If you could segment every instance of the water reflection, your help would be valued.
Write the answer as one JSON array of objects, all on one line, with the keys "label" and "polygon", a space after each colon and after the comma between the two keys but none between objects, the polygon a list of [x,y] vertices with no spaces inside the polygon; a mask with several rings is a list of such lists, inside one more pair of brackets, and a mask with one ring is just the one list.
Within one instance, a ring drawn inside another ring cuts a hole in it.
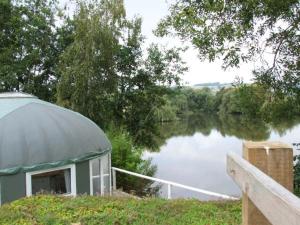
[{"label": "water reflection", "polygon": [[[225,118],[205,115],[200,115],[197,117],[192,117],[187,120],[164,124],[160,126],[160,137],[156,139],[156,144],[160,145],[159,151],[154,151],[150,147],[144,154],[144,158],[152,157],[152,163],[157,165],[157,170],[156,177],[177,182],[195,187],[235,196],[239,196],[241,194],[238,187],[234,184],[232,180],[226,173],[226,154],[231,151],[241,155],[242,151],[242,144],[243,140],[251,140],[255,141],[270,140],[279,140],[291,144],[295,142],[299,142],[299,136],[300,132],[299,119],[268,124],[261,121],[247,119],[239,117],[229,117]],[[202,199],[213,199],[192,192],[177,188],[173,188],[173,197],[190,197]],[[162,187],[161,192],[165,196],[166,189]]]}]

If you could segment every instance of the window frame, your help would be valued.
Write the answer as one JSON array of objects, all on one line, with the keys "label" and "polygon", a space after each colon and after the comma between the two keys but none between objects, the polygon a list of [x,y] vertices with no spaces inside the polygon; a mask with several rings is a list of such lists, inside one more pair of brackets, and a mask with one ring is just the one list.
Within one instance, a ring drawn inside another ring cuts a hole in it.
[{"label": "window frame", "polygon": [[0,207],[2,204],[2,184],[1,175],[0,178]]},{"label": "window frame", "polygon": [[[89,160],[90,181],[90,194],[91,196],[95,195],[92,193],[94,192],[93,187],[93,178],[99,178],[101,179],[100,186],[101,184],[100,191],[101,191],[100,195],[103,196],[104,196],[104,176],[109,176],[109,195],[112,195],[111,174],[111,153],[109,153],[104,155],[103,155],[99,157],[95,158],[91,160]],[[100,174],[95,176],[93,176],[93,168],[92,161],[94,160],[96,159],[100,160]],[[103,167],[102,158],[104,157],[107,156],[108,162],[108,174],[106,174],[102,175]]]},{"label": "window frame", "polygon": [[70,193],[62,194],[64,196],[75,196],[77,195],[76,178],[76,168],[75,164],[69,164],[69,165],[58,167],[53,168],[49,169],[41,170],[31,172],[27,172],[26,175],[26,196],[28,197],[32,196],[32,176],[45,173],[62,170],[70,169],[71,188],[71,192]]}]

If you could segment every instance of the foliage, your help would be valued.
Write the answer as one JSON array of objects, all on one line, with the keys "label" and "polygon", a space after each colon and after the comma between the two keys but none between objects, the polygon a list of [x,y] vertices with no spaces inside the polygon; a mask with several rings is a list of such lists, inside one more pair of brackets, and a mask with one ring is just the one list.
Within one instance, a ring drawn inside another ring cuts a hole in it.
[{"label": "foliage", "polygon": [[165,122],[174,121],[178,119],[176,114],[178,109],[175,104],[173,104],[167,96],[164,96],[164,100],[165,104],[163,106],[155,108],[155,117],[157,121],[161,122]]},{"label": "foliage", "polygon": [[[118,47],[118,40],[121,34],[121,30],[124,23],[125,10],[122,4],[112,4],[108,1],[103,1],[103,3],[92,4],[81,2],[78,10],[74,17],[74,40],[61,55],[60,67],[61,78],[58,84],[58,103],[79,112],[100,123],[106,120],[111,120],[111,106],[113,102],[112,94],[117,90],[117,73],[114,67],[115,58]],[[106,118],[102,117],[106,114]]]},{"label": "foliage", "polygon": [[263,103],[264,99],[264,95],[259,91],[260,89],[254,85],[244,85],[240,87],[229,88],[225,89],[224,88],[215,93],[211,89],[207,88],[196,89],[188,88],[178,88],[172,91],[171,94],[167,94],[166,97],[167,100],[170,105],[169,110],[173,109],[176,113],[179,118],[184,118],[190,115],[195,114],[211,113],[216,114],[218,113],[223,114],[241,114],[246,116],[250,116],[254,117],[258,116],[259,112],[257,109],[260,108]]},{"label": "foliage", "polygon": [[272,91],[264,89],[264,87],[258,84],[247,84],[241,83],[230,88],[223,88],[215,92],[207,88],[196,89],[188,88],[178,88],[171,91],[165,97],[169,105],[167,115],[172,115],[171,110],[177,114],[176,119],[180,118],[184,118],[193,114],[199,114],[207,113],[218,114],[224,118],[224,117],[232,115],[240,115],[250,120],[257,119],[267,122],[277,121],[282,117],[290,119],[299,115],[299,111],[300,103],[297,98],[288,96],[282,96],[274,94]]},{"label": "foliage", "polygon": [[[213,128],[219,130],[223,135],[234,136],[244,139],[257,141],[266,139],[270,134],[270,126],[282,134],[286,127],[289,128],[295,125],[299,115],[299,104],[295,98],[282,98],[265,89],[261,86],[256,84],[245,84],[241,83],[230,88],[223,88],[216,92],[207,88],[197,89],[182,87],[169,89],[167,93],[162,97],[166,104],[162,107],[156,108],[154,121],[158,121],[150,127],[150,131],[145,128],[139,137],[143,137],[138,142],[142,146],[147,146],[148,150],[155,151],[159,150],[161,145],[165,143],[166,138],[175,135],[186,134],[186,132],[192,135],[196,130],[208,136]],[[162,129],[158,122],[166,122],[179,121],[175,123],[164,123],[163,126],[167,129]],[[173,128],[175,124],[179,124],[180,128]],[[178,129],[182,131],[178,133]]]},{"label": "foliage", "polygon": [[235,136],[242,139],[258,141],[269,139],[270,131],[270,126],[274,129],[281,135],[288,129],[294,126],[299,122],[299,104],[295,98],[287,97],[282,98],[265,89],[261,86],[256,84],[246,84],[241,83],[230,88],[223,88],[215,92],[205,89],[195,89],[182,87],[171,90],[165,97],[168,102],[168,107],[169,111],[166,116],[176,113],[176,122],[170,123],[165,123],[158,131],[157,137],[153,139],[151,150],[156,151],[165,141],[169,137],[179,135],[193,135],[196,131],[200,132],[204,135],[209,135],[213,128],[225,136]]},{"label": "foliage", "polygon": [[277,121],[284,118],[292,118],[299,115],[299,111],[300,107],[298,100],[294,98],[289,97],[285,97],[281,98],[274,96],[276,97],[271,97],[270,96],[269,101],[265,101],[264,103],[261,107],[261,112],[262,116],[266,121],[273,122]]},{"label": "foliage", "polygon": [[265,97],[265,91],[262,87],[255,84],[249,85],[245,84],[241,84],[240,86],[223,91],[223,95],[221,99],[221,103],[219,107],[220,113],[224,114],[228,113],[235,114],[241,114],[247,117],[254,118],[260,118],[260,109],[267,100]]},{"label": "foliage", "polygon": [[294,193],[298,196],[300,196],[300,155],[296,155],[298,156],[294,156]]},{"label": "foliage", "polygon": [[123,92],[118,94],[117,102],[123,102],[122,107],[117,110],[119,114],[123,111],[122,119],[130,133],[135,136],[135,142],[139,144],[145,144],[147,147],[156,134],[157,128],[156,120],[158,120],[156,110],[166,105],[164,98],[164,94],[168,93],[168,87],[173,84],[179,84],[179,75],[183,73],[186,69],[180,57],[179,49],[161,49],[156,45],[151,45],[148,49],[146,58],[141,60],[140,67],[137,71],[130,74],[128,76],[133,78],[127,80],[126,87]]},{"label": "foliage", "polygon": [[[156,167],[151,164],[151,159],[143,160],[142,157],[143,149],[139,147],[134,146],[132,138],[129,133],[124,130],[111,127],[107,133],[108,137],[112,144],[113,151],[112,152],[112,166],[135,172],[149,176],[154,176],[156,171]],[[127,192],[131,192],[134,191],[138,196],[143,196],[151,194],[155,194],[158,189],[152,186],[153,182],[124,174],[117,173],[117,186]]]},{"label": "foliage", "polygon": [[210,113],[215,111],[215,94],[208,88],[199,89],[195,89],[184,87],[180,87],[178,88],[170,89],[168,93],[165,96],[166,101],[168,104],[168,110],[171,111],[172,110],[176,115],[175,119],[174,116],[171,112],[168,112],[165,114],[171,118],[174,118],[174,120],[184,118],[192,114],[203,113]]},{"label": "foliage", "polygon": [[134,225],[147,224],[191,224],[204,225],[208,224],[213,225],[236,225],[241,223],[241,202],[202,202],[195,200],[174,200],[152,199],[111,198],[85,196],[73,198],[50,196],[36,196],[29,198],[25,198],[0,207],[0,223],[3,225],[24,225],[41,224],[48,225],[53,224],[68,225],[72,223],[79,223],[87,225],[110,224],[130,224]]},{"label": "foliage", "polygon": [[260,111],[257,109],[260,109],[266,100],[265,93],[267,91],[260,86],[255,84],[249,85],[244,84],[239,87],[238,88],[238,96],[242,114],[246,115],[246,116],[254,118],[259,117]]},{"label": "foliage", "polygon": [[[299,61],[300,49],[300,37],[299,33],[300,25],[300,12],[299,14],[300,2],[297,0],[264,0],[260,1],[256,0],[232,1],[220,0],[213,1],[208,0],[178,0],[170,7],[170,15],[161,21],[156,32],[158,35],[163,36],[169,34],[175,34],[184,40],[190,40],[195,47],[199,50],[200,58],[212,61],[216,59],[223,59],[223,68],[239,66],[241,62],[257,61],[259,59],[263,64],[255,70],[254,74],[257,81],[279,92],[290,95],[299,94],[299,73],[300,65]],[[268,60],[270,52],[272,56],[272,60]]]},{"label": "foliage", "polygon": [[164,105],[163,96],[166,91],[165,87],[179,82],[179,76],[186,68],[180,57],[180,49],[164,49],[153,44],[147,50],[145,55],[142,50],[143,38],[141,31],[141,18],[126,19],[124,6],[122,0],[115,1],[106,0],[96,1],[91,5],[82,1],[74,18],[74,40],[61,56],[60,68],[61,78],[58,87],[58,100],[59,104],[75,110],[92,119],[103,126],[107,126],[113,121],[118,124],[123,124],[129,131],[137,136],[137,140],[148,133],[144,129],[155,130],[155,110]]},{"label": "foliage", "polygon": [[225,114],[239,114],[243,113],[240,111],[242,110],[239,104],[239,97],[237,92],[235,88],[229,88],[231,89],[227,89],[223,94],[221,98],[219,109],[219,112],[224,115]]},{"label": "foliage", "polygon": [[27,0],[23,1],[15,0],[4,0],[0,2],[0,82],[0,91],[21,91],[31,93],[38,96],[43,99],[49,101],[53,101],[55,92],[57,78],[56,69],[60,52],[57,47],[58,41],[56,35],[55,26],[56,0],[38,1],[33,1]]},{"label": "foliage", "polygon": [[187,97],[187,106],[189,111],[191,111],[199,113],[209,113],[214,111],[214,95],[210,89],[208,88],[204,88],[202,89],[191,90],[191,89],[186,90],[185,94]]}]

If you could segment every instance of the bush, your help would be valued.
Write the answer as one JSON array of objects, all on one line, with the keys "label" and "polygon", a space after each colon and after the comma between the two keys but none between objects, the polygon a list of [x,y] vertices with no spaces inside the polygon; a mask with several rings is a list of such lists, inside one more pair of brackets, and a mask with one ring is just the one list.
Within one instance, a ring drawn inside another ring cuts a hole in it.
[{"label": "bush", "polygon": [[[156,171],[156,167],[151,164],[151,159],[146,160],[142,158],[143,148],[134,145],[132,138],[128,132],[121,128],[117,128],[112,126],[107,133],[107,134],[112,144],[112,166],[142,174],[149,176],[154,176]],[[157,190],[151,187],[153,182],[143,179],[117,172],[117,188],[121,188],[125,191],[129,192],[134,191],[138,195],[155,194]]]}]

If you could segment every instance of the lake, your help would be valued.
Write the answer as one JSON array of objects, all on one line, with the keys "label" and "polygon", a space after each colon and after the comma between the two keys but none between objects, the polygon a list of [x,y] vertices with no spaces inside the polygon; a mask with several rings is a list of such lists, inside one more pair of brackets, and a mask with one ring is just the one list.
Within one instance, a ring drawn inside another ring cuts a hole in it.
[{"label": "lake", "polygon": [[[300,121],[297,119],[286,121],[275,122],[268,124],[261,121],[248,120],[238,117],[221,118],[205,115],[200,115],[186,120],[161,124],[160,127],[162,139],[161,144],[158,151],[145,150],[144,154],[144,158],[152,158],[152,164],[157,166],[157,171],[155,177],[219,193],[235,196],[241,196],[240,190],[230,177],[226,174],[226,154],[231,151],[241,155],[242,153],[242,144],[244,140],[262,141],[264,140],[281,141],[290,144],[300,142]],[[172,197],[177,198],[197,198],[203,200],[213,200],[214,198],[179,188],[172,187]],[[163,185],[160,191],[161,196],[166,196],[166,185]]]}]

